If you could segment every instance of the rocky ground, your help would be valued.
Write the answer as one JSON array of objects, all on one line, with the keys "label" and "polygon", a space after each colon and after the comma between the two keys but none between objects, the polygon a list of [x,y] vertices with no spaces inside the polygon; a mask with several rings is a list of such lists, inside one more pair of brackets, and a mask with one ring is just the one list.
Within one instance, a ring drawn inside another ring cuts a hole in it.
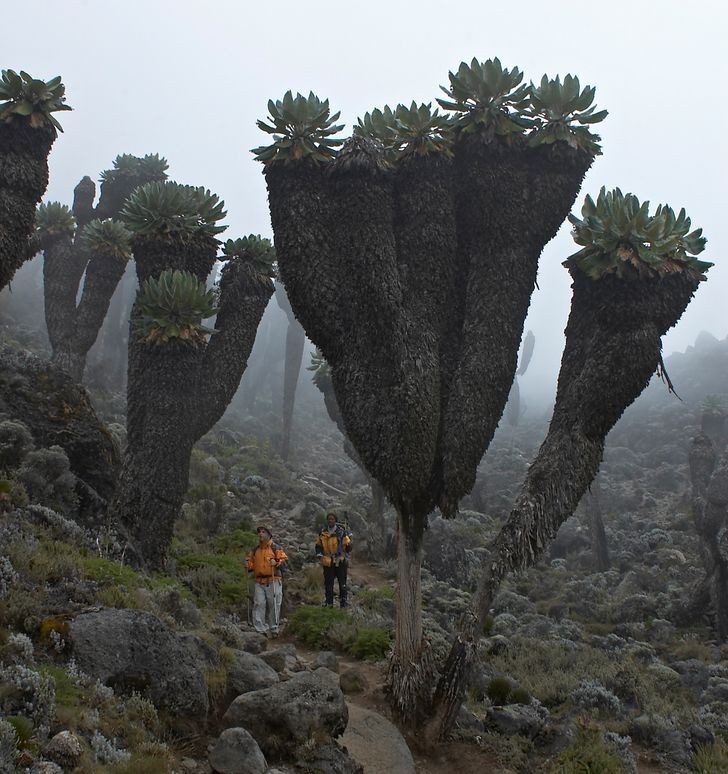
[{"label": "rocky ground", "polygon": [[[714,640],[709,612],[690,610],[691,595],[703,576],[699,542],[691,516],[687,456],[705,394],[724,392],[728,379],[728,343],[706,338],[667,364],[682,403],[655,383],[612,432],[598,482],[598,504],[604,523],[611,567],[596,572],[587,502],[562,529],[546,561],[505,585],[487,622],[478,665],[453,740],[435,751],[392,725],[382,686],[394,618],[393,518],[384,553],[372,554],[369,486],[342,450],[341,437],[325,415],[314,390],[301,389],[292,459],[284,463],[275,451],[279,418],[270,401],[260,399],[251,413],[237,400],[218,427],[201,441],[193,455],[189,492],[165,573],[149,577],[123,564],[123,546],[92,504],[103,495],[104,473],[97,456],[93,482],[70,447],[77,434],[51,436],[40,430],[28,400],[18,409],[17,386],[28,393],[44,372],[40,365],[6,352],[0,403],[0,771],[294,772],[416,771],[432,774],[449,771],[728,771],[728,647]],[[501,427],[458,520],[433,519],[427,534],[424,585],[426,629],[436,655],[444,655],[455,623],[477,578],[479,558],[506,515],[526,467],[545,432],[545,422],[524,419],[518,427]],[[279,640],[265,640],[250,627],[250,584],[240,567],[262,520],[292,557],[285,598],[286,631]],[[316,530],[328,509],[335,509],[354,531],[350,607],[346,612],[321,610],[321,573],[312,553]],[[91,398],[107,429],[82,438],[123,448],[123,398],[96,389]],[[63,412],[80,417],[85,399],[69,392]],[[382,769],[382,759],[397,760],[397,768]]]}]

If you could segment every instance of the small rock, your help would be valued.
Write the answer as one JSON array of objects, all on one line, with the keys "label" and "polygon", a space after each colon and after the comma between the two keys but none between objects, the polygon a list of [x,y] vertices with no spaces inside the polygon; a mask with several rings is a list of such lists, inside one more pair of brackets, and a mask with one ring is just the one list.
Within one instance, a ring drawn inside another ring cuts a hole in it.
[{"label": "small rock", "polygon": [[314,668],[324,667],[334,672],[338,673],[339,669],[338,659],[335,653],[328,651],[323,651],[319,653],[314,661]]},{"label": "small rock", "polygon": [[340,675],[339,684],[342,691],[346,694],[360,693],[366,690],[369,686],[368,680],[363,670],[359,666],[354,666],[345,671]]},{"label": "small rock", "polygon": [[280,681],[277,672],[262,658],[244,651],[234,651],[231,664],[228,669],[227,682],[227,699],[229,703],[237,696],[247,692],[266,688]]},{"label": "small rock", "polygon": [[499,732],[509,736],[517,734],[532,738],[538,735],[544,726],[548,716],[548,711],[536,702],[529,705],[509,705],[489,708],[487,717],[488,725],[492,726]]},{"label": "small rock", "polygon": [[76,767],[84,751],[84,747],[80,739],[74,734],[67,730],[63,730],[52,737],[45,749],[44,753],[45,757],[64,768],[72,769]]},{"label": "small rock", "polygon": [[221,774],[263,774],[267,768],[267,762],[258,744],[248,731],[240,727],[234,727],[224,730],[208,754],[208,761],[213,770]]}]

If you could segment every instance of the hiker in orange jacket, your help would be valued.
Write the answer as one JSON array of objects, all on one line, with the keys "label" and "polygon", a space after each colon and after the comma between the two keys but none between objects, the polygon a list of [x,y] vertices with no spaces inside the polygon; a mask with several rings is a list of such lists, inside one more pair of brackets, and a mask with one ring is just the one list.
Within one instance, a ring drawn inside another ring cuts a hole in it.
[{"label": "hiker in orange jacket", "polygon": [[255,584],[253,611],[253,621],[256,631],[276,638],[279,632],[280,614],[282,599],[282,572],[286,567],[287,555],[280,547],[273,543],[270,529],[260,525],[256,530],[260,544],[248,554],[246,562],[248,572],[254,574]]},{"label": "hiker in orange jacket", "polygon": [[323,567],[325,594],[325,606],[333,606],[334,586],[334,581],[338,580],[340,606],[343,608],[347,606],[347,586],[348,556],[352,549],[352,543],[350,534],[344,525],[337,522],[335,513],[328,513],[326,526],[320,531],[316,543],[315,551],[320,560]]}]

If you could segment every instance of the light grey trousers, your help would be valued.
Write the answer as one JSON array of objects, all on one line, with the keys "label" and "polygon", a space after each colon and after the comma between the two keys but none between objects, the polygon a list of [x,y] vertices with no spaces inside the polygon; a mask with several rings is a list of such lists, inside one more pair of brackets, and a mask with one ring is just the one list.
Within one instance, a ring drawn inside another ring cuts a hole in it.
[{"label": "light grey trousers", "polygon": [[258,583],[255,584],[253,611],[253,623],[256,630],[261,633],[271,632],[277,634],[279,627],[281,606],[282,602],[282,581],[274,581],[267,585]]}]

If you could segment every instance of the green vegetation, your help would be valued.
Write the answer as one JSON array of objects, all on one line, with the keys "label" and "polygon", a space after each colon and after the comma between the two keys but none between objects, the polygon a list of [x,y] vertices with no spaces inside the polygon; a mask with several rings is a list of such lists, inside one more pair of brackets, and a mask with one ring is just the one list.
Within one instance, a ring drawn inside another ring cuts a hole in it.
[{"label": "green vegetation", "polygon": [[132,588],[144,585],[144,581],[141,575],[127,565],[93,554],[86,554],[80,558],[80,568],[82,577],[104,584],[122,585]]},{"label": "green vegetation", "polygon": [[223,256],[227,259],[236,259],[243,263],[248,263],[259,273],[267,277],[274,277],[276,257],[275,249],[270,240],[252,234],[248,236],[234,240],[230,239],[223,244]]},{"label": "green vegetation", "polygon": [[193,346],[203,346],[206,342],[205,335],[215,332],[201,325],[202,320],[213,316],[217,311],[214,305],[214,291],[206,288],[205,283],[200,281],[192,273],[176,270],[164,270],[157,278],[151,277],[144,282],[137,297],[137,308],[139,313],[137,331],[147,345],[153,346],[162,345],[173,339],[188,343]]},{"label": "green vegetation", "polygon": [[505,677],[493,677],[490,681],[486,689],[486,695],[494,705],[503,705],[507,703],[513,687],[510,680]]},{"label": "green vegetation", "polygon": [[363,627],[358,629],[355,637],[348,647],[348,651],[357,658],[373,661],[379,661],[384,659],[390,651],[392,644],[392,633],[386,630],[378,627]]},{"label": "green vegetation", "polygon": [[213,239],[228,227],[217,223],[227,215],[224,209],[224,202],[205,188],[183,185],[169,181],[157,181],[148,183],[137,188],[128,199],[121,215],[130,230],[137,236],[166,239],[172,237],[185,241],[200,237]]},{"label": "green vegetation", "polygon": [[534,129],[529,136],[529,145],[534,146],[562,141],[575,148],[587,151],[593,155],[601,154],[600,137],[587,129],[585,125],[597,123],[603,120],[608,114],[607,110],[596,111],[593,103],[596,89],[588,85],[581,89],[578,77],[567,74],[562,83],[558,75],[553,81],[544,75],[538,87],[532,86],[530,93],[530,107],[524,112],[534,119]]},{"label": "green vegetation", "polygon": [[125,263],[131,255],[131,235],[127,228],[121,223],[112,219],[99,220],[94,219],[84,227],[81,240],[85,247],[93,251]]},{"label": "green vegetation", "polygon": [[414,100],[409,107],[399,104],[394,111],[388,106],[365,113],[364,118],[359,118],[354,130],[355,134],[372,139],[381,144],[387,156],[392,159],[401,158],[414,155],[419,156],[440,151],[451,156],[451,122],[449,118],[440,114],[437,109],[433,110],[431,103],[417,105]]},{"label": "green vegetation", "polygon": [[570,746],[560,754],[549,774],[620,774],[625,770],[618,755],[610,750],[604,742],[602,731],[599,727],[584,722],[580,724],[576,738]]},{"label": "green vegetation", "polygon": [[497,58],[480,63],[475,57],[469,65],[462,61],[456,73],[449,72],[450,87],[441,87],[448,99],[437,99],[441,107],[455,113],[455,125],[458,131],[466,133],[476,132],[487,139],[514,134],[522,134],[533,125],[533,120],[525,115],[530,103],[530,87],[521,83],[524,75],[516,66],[511,70],[502,68],[501,61]]},{"label": "green vegetation", "polygon": [[701,413],[704,415],[716,417],[723,417],[728,416],[728,396],[722,395],[707,395],[704,399],[701,405]]},{"label": "green vegetation", "polygon": [[584,247],[564,261],[564,266],[577,268],[594,280],[606,275],[651,277],[686,271],[704,280],[704,273],[714,264],[696,258],[704,249],[706,241],[700,228],[690,232],[691,221],[682,208],[677,217],[668,205],[659,205],[653,216],[649,212],[649,202],[642,203],[631,193],[623,194],[619,188],[609,192],[603,186],[595,203],[588,194],[582,207],[582,219],[570,214],[569,219],[573,226],[572,235],[576,243]]},{"label": "green vegetation", "polygon": [[112,184],[129,181],[134,182],[138,180],[147,182],[164,181],[167,177],[168,162],[157,154],[148,154],[143,157],[138,157],[131,154],[119,154],[114,161],[112,169],[102,171],[100,178],[102,184]]},{"label": "green vegetation", "polygon": [[311,647],[325,647],[329,640],[328,636],[329,630],[334,624],[344,622],[347,617],[346,613],[339,609],[331,607],[321,607],[302,605],[295,610],[289,621],[289,630]]},{"label": "green vegetation", "polygon": [[691,770],[697,774],[711,774],[728,771],[728,743],[720,738],[713,744],[699,745],[693,757]]},{"label": "green vegetation", "polygon": [[293,161],[306,158],[315,161],[326,161],[334,157],[334,149],[343,143],[331,137],[345,127],[334,123],[340,116],[339,111],[331,116],[328,100],[321,101],[312,91],[307,98],[298,93],[294,99],[291,91],[287,91],[282,100],[268,102],[269,122],[257,120],[258,127],[265,132],[273,135],[273,144],[252,149],[256,160],[264,163]]},{"label": "green vegetation", "polygon": [[27,118],[31,127],[36,128],[49,125],[54,129],[63,132],[60,124],[52,114],[53,112],[66,111],[73,109],[65,103],[65,87],[59,76],[47,81],[35,79],[22,69],[19,74],[12,70],[2,70],[0,77],[0,121],[6,122],[19,118]]},{"label": "green vegetation", "polygon": [[76,225],[75,219],[70,208],[58,202],[49,202],[39,204],[36,214],[36,233],[42,244],[62,236],[74,236]]}]

